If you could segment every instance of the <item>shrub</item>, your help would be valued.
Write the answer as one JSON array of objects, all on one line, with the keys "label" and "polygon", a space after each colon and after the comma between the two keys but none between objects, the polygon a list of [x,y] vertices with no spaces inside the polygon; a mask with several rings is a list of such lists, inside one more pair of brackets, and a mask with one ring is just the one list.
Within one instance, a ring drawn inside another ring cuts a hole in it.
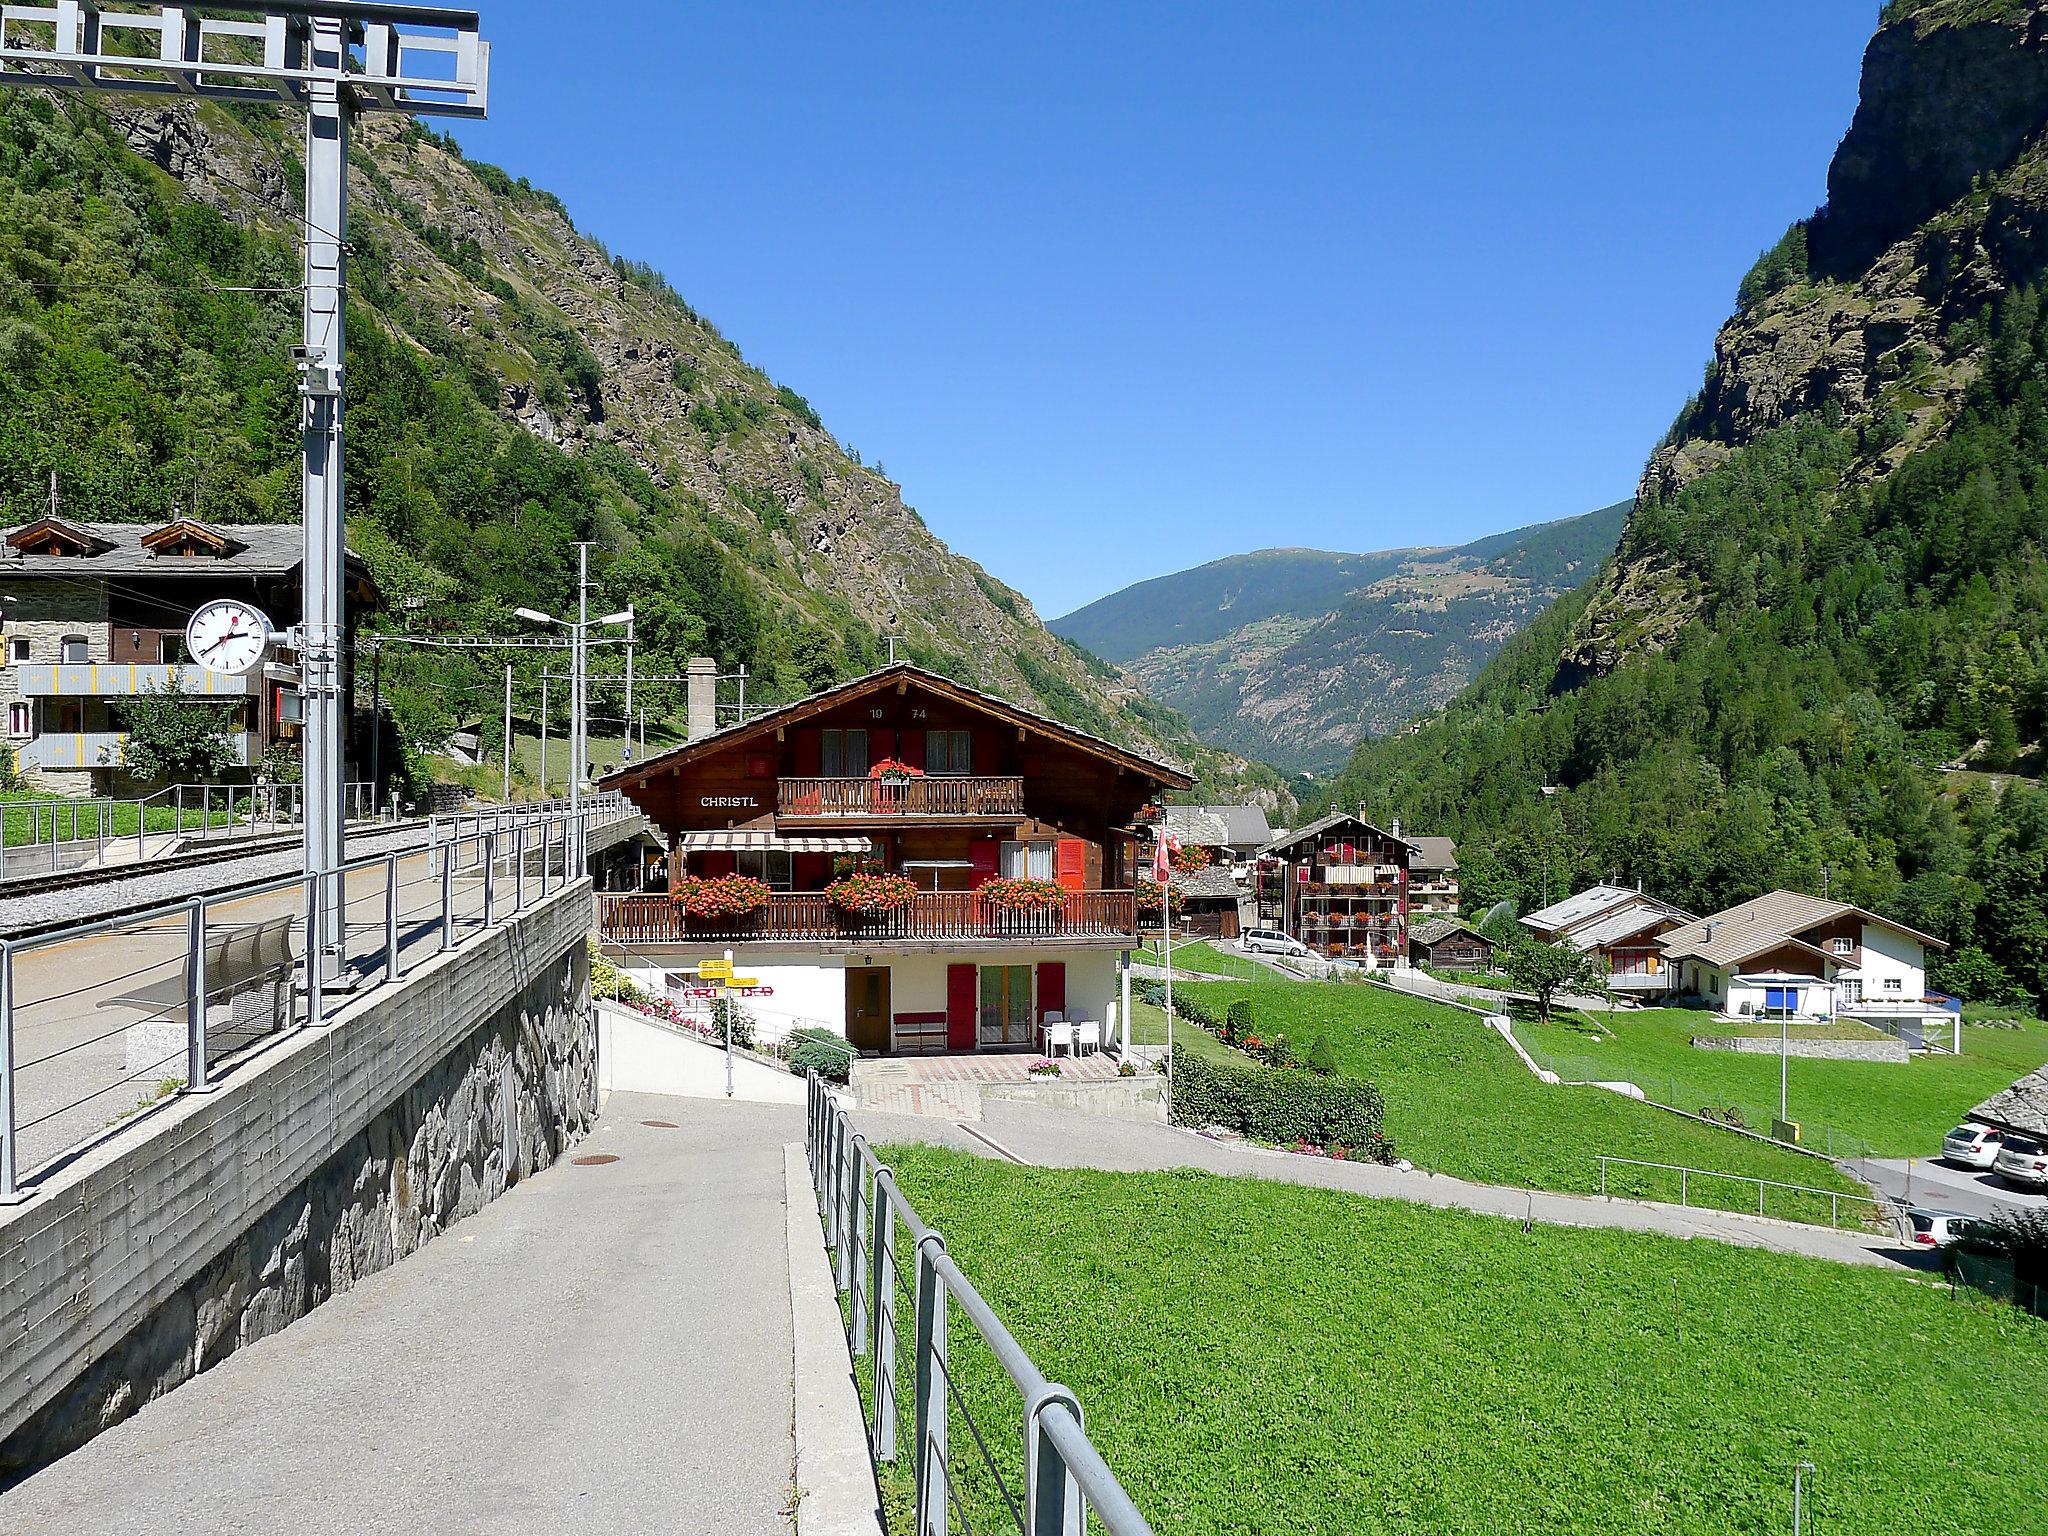
[{"label": "shrub", "polygon": [[711,1019],[715,1039],[722,1043],[728,1038],[735,1049],[752,1050],[756,1048],[755,1022],[750,1014],[737,1002],[729,998],[719,998],[712,1004]]},{"label": "shrub", "polygon": [[1228,1044],[1235,1045],[1251,1031],[1253,1021],[1251,1002],[1247,997],[1233,1000],[1227,1005],[1220,1037]]},{"label": "shrub", "polygon": [[1394,1161],[1394,1146],[1383,1135],[1384,1104],[1376,1087],[1360,1081],[1294,1069],[1210,1061],[1177,1049],[1173,1060],[1172,1121],[1187,1126],[1219,1125],[1256,1141],[1283,1146],[1304,1143],[1320,1148],[1342,1148],[1381,1162]]},{"label": "shrub", "polygon": [[1306,1063],[1309,1070],[1318,1074],[1327,1076],[1336,1074],[1337,1068],[1335,1056],[1326,1036],[1318,1035],[1314,1041],[1307,1056]]},{"label": "shrub", "polygon": [[792,1072],[800,1076],[814,1070],[829,1081],[848,1083],[853,1052],[847,1042],[832,1030],[815,1025],[792,1030],[786,1041],[786,1059]]}]

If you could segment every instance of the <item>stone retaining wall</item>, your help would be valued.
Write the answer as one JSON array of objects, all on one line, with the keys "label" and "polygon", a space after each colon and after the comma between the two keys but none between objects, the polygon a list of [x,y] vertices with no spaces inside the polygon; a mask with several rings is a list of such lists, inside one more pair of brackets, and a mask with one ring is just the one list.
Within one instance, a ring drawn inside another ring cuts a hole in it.
[{"label": "stone retaining wall", "polygon": [[597,1113],[597,1048],[588,992],[589,892],[579,886],[418,971],[401,987],[373,994],[329,1028],[302,1031],[256,1059],[214,1093],[183,1100],[145,1135],[123,1137],[56,1176],[29,1204],[0,1214],[0,1336],[6,1337],[8,1368],[0,1386],[0,1488],[10,1484],[132,1414],[144,1404],[405,1256],[560,1156],[584,1136]]},{"label": "stone retaining wall", "polygon": [[[1911,1060],[1911,1051],[1897,1039],[1874,1040],[1795,1039],[1784,1043],[1784,1053],[1795,1058],[1904,1064]],[[1697,1036],[1690,1043],[1698,1049],[1776,1056],[1781,1055],[1781,1042],[1778,1038]]]}]

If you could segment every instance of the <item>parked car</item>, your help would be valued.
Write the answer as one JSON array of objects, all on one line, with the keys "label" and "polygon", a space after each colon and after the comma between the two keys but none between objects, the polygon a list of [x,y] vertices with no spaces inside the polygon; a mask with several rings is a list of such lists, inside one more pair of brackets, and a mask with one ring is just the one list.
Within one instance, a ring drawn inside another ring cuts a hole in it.
[{"label": "parked car", "polygon": [[1925,1208],[1914,1208],[1908,1211],[1909,1240],[1916,1245],[1940,1249],[1947,1247],[1966,1235],[1971,1219],[1965,1213]]},{"label": "parked car", "polygon": [[2033,1138],[2016,1135],[2007,1135],[1992,1166],[1993,1172],[2010,1184],[2031,1188],[2048,1188],[2048,1146]]},{"label": "parked car", "polygon": [[1245,930],[1240,939],[1240,948],[1247,952],[1306,957],[1310,952],[1304,944],[1276,930],[1261,928]]},{"label": "parked car", "polygon": [[2003,1134],[2000,1130],[1973,1122],[1966,1122],[1944,1136],[1942,1157],[1951,1164],[1977,1169],[1986,1169],[1992,1167],[2003,1145]]}]

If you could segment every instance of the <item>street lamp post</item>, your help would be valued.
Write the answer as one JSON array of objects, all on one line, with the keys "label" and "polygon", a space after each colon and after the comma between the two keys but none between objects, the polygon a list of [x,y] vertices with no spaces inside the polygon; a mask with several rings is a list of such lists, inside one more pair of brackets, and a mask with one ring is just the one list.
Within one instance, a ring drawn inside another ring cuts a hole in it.
[{"label": "street lamp post", "polygon": [[617,626],[630,624],[634,616],[631,608],[592,620],[587,615],[587,597],[579,592],[579,617],[573,620],[561,618],[536,609],[521,607],[514,610],[517,616],[530,622],[553,625],[568,630],[572,638],[569,798],[572,816],[580,807],[581,791],[587,767],[585,742],[588,632],[593,626]]}]

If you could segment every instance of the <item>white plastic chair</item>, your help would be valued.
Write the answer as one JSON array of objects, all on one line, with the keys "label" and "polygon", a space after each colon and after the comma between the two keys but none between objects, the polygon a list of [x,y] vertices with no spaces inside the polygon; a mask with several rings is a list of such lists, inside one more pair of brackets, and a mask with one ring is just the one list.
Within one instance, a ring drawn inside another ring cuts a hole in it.
[{"label": "white plastic chair", "polygon": [[1048,1056],[1056,1055],[1063,1048],[1069,1056],[1075,1055],[1075,1025],[1054,1022],[1049,1019],[1042,1027],[1045,1051]]},{"label": "white plastic chair", "polygon": [[1076,1053],[1091,1054],[1099,1052],[1102,1046],[1102,1023],[1094,1021],[1077,1021],[1073,1026]]}]

